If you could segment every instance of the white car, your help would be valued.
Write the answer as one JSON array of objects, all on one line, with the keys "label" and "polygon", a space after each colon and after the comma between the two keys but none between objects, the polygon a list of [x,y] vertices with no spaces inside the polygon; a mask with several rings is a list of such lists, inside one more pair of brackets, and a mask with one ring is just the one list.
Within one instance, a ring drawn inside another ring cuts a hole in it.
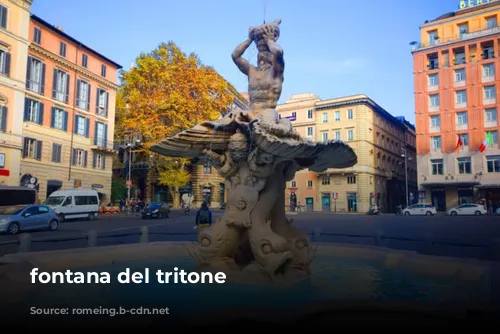
[{"label": "white car", "polygon": [[475,215],[479,216],[480,215],[487,214],[487,210],[483,207],[485,206],[469,203],[467,204],[463,204],[449,210],[448,210],[447,214],[450,215]]},{"label": "white car", "polygon": [[402,214],[405,215],[429,215],[427,216],[435,215],[437,212],[434,206],[430,205],[432,204],[418,203],[420,204],[415,204],[408,207],[402,210]]}]

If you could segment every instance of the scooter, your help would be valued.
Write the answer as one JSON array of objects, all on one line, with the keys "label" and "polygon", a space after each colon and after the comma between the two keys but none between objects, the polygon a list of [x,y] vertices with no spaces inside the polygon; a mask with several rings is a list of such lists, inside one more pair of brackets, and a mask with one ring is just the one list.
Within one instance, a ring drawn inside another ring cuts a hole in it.
[{"label": "scooter", "polygon": [[369,215],[380,215],[381,213],[379,209],[377,208],[370,208],[368,212],[366,213]]}]

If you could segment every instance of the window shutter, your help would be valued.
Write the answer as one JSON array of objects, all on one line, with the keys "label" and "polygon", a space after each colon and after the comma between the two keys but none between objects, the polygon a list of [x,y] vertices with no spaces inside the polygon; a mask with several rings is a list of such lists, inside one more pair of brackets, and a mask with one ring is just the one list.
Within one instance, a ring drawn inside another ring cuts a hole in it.
[{"label": "window shutter", "polygon": [[78,79],[77,82],[76,100],[76,105],[79,109],[80,105],[79,107],[80,97],[81,81],[81,80]]},{"label": "window shutter", "polygon": [[39,107],[38,117],[38,121],[37,123],[41,125],[43,125],[44,111],[44,104],[40,102],[38,103]]},{"label": "window shutter", "polygon": [[99,114],[99,102],[100,90],[98,87],[96,90],[96,114]]},{"label": "window shutter", "polygon": [[58,73],[57,69],[54,69],[53,74],[53,87],[52,98],[56,98],[57,79],[57,71]]},{"label": "window shutter", "polygon": [[62,145],[58,145],[58,162],[62,162]]},{"label": "window shutter", "polygon": [[94,145],[99,145],[98,130],[98,124],[100,123],[96,122],[95,121],[94,137]]},{"label": "window shutter", "polygon": [[73,131],[75,135],[76,134],[78,133],[78,126],[79,116],[77,115],[75,115],[74,120],[74,127]]},{"label": "window shutter", "polygon": [[90,119],[89,120],[88,118],[84,120],[86,121],[85,128],[85,135],[88,139],[89,135]]},{"label": "window shutter", "polygon": [[86,110],[90,110],[90,106],[91,90],[91,86],[92,85],[88,84],[87,95],[86,106]]},{"label": "window shutter", "polygon": [[96,168],[97,166],[97,154],[95,151],[93,154],[93,166],[91,167]]},{"label": "window shutter", "polygon": [[6,52],[5,63],[5,74],[8,76],[10,76],[10,72],[11,58],[11,54],[8,52]]},{"label": "window shutter", "polygon": [[8,108],[6,106],[2,106],[1,110],[1,114],[0,129],[2,131],[6,131],[6,127],[7,115]]},{"label": "window shutter", "polygon": [[69,112],[65,111],[64,112],[63,118],[64,116],[63,123],[63,127],[64,131],[67,131],[68,125],[68,113]]},{"label": "window shutter", "polygon": [[83,164],[84,167],[87,167],[88,153],[88,151],[84,151]]},{"label": "window shutter", "polygon": [[67,73],[66,75],[66,81],[67,85],[66,83],[65,99],[65,103],[68,103],[69,99],[69,91],[70,81],[70,77]]},{"label": "window shutter", "polygon": [[105,105],[105,115],[107,118],[108,114],[108,106],[109,96],[108,92],[104,93],[106,94]]},{"label": "window shutter", "polygon": [[72,151],[72,164],[75,165],[77,164],[77,151],[78,150],[74,149]]},{"label": "window shutter", "polygon": [[107,138],[108,130],[108,126],[106,123],[104,126],[104,147],[108,148],[107,145]]},{"label": "window shutter", "polygon": [[3,14],[2,12],[1,26],[6,29],[7,27],[7,15],[8,11],[7,8],[2,6],[2,10]]},{"label": "window shutter", "polygon": [[29,112],[30,100],[29,98],[25,98],[25,102],[24,117],[24,121],[28,121],[29,119]]},{"label": "window shutter", "polygon": [[27,64],[26,81],[26,88],[29,88],[29,83],[31,75],[31,69],[32,61],[32,57],[28,56]]},{"label": "window shutter", "polygon": [[55,126],[55,119],[56,109],[57,108],[53,107],[51,109],[51,125],[50,125],[53,129]]},{"label": "window shutter", "polygon": [[23,149],[23,158],[26,158],[28,154],[28,143],[29,139],[28,138],[24,138]]},{"label": "window shutter", "polygon": [[105,169],[106,154],[105,156],[103,153],[102,157],[101,168],[104,169]]},{"label": "window shutter", "polygon": [[37,160],[41,160],[42,158],[42,141],[36,141],[36,158]]},{"label": "window shutter", "polygon": [[52,162],[57,162],[57,146],[58,148],[57,144],[53,144],[52,147]]},{"label": "window shutter", "polygon": [[44,95],[45,79],[46,66],[45,63],[42,63],[42,68],[41,79],[40,86],[41,84],[40,91],[41,95]]}]

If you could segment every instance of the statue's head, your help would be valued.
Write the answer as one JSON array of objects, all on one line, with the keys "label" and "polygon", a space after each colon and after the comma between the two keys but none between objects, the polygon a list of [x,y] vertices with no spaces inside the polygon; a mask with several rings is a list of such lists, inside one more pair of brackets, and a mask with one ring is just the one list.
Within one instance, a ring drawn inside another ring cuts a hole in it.
[{"label": "statue's head", "polygon": [[269,48],[267,48],[266,40],[269,39],[276,41],[279,39],[280,34],[280,30],[279,26],[282,20],[278,19],[271,23],[266,23],[262,25],[255,27],[251,27],[250,30],[252,32],[253,38],[259,51],[265,51]]}]

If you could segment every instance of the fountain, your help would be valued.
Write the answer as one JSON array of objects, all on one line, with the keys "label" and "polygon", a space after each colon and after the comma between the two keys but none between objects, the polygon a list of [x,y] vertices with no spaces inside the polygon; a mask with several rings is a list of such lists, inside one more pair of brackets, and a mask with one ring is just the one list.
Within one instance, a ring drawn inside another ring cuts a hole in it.
[{"label": "fountain", "polygon": [[[224,270],[232,274],[233,279],[244,278],[253,281],[283,282],[309,276],[309,267],[316,250],[310,246],[307,235],[296,230],[285,215],[285,182],[293,179],[296,171],[306,168],[315,172],[322,172],[329,168],[344,168],[353,166],[358,160],[352,148],[340,141],[314,142],[299,136],[288,119],[279,117],[276,107],[281,94],[285,64],[281,47],[277,43],[280,33],[280,20],[273,22],[250,28],[248,38],[235,49],[232,55],[233,60],[242,73],[248,76],[248,90],[250,101],[249,111],[238,110],[231,112],[217,121],[201,123],[172,137],[167,138],[152,147],[152,151],[167,156],[196,158],[200,163],[208,161],[215,166],[226,181],[228,200],[224,215],[209,228],[200,233],[198,243],[189,245],[189,251],[203,270]],[[258,65],[254,66],[241,56],[254,42],[258,50]]]}]

